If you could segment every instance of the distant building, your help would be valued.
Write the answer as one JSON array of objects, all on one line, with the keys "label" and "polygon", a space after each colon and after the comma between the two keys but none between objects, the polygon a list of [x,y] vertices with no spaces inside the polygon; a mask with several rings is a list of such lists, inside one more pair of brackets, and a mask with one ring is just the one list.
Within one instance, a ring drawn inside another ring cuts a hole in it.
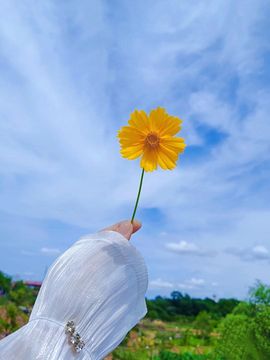
[{"label": "distant building", "polygon": [[30,288],[39,290],[42,284],[42,282],[36,281],[24,281],[24,284],[28,287]]}]

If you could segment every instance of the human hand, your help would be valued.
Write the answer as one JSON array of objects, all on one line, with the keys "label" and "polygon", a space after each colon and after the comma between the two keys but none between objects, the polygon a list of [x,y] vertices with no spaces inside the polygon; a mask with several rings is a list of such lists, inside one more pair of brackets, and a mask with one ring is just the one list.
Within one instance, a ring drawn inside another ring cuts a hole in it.
[{"label": "human hand", "polygon": [[130,240],[132,234],[138,231],[141,227],[142,226],[140,222],[136,220],[134,220],[132,224],[130,220],[124,220],[101,230],[110,230],[118,232],[124,236],[127,240]]}]

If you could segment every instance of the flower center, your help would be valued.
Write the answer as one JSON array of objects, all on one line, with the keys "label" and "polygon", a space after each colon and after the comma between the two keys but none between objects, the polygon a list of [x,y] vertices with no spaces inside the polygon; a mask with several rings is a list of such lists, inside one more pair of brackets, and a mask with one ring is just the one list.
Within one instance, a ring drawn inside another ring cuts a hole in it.
[{"label": "flower center", "polygon": [[157,134],[152,132],[150,132],[147,136],[145,140],[145,144],[153,148],[156,148],[159,144],[159,138]]}]

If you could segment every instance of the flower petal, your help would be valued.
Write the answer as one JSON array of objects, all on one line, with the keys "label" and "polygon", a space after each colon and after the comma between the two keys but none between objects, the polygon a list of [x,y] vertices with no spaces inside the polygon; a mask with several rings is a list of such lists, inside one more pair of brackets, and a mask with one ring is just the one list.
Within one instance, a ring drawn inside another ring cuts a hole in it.
[{"label": "flower petal", "polygon": [[142,145],[139,145],[135,146],[123,147],[120,151],[123,157],[131,160],[135,159],[142,155],[143,151],[143,147]]},{"label": "flower petal", "polygon": [[149,120],[147,114],[142,110],[136,110],[131,114],[130,119],[128,122],[131,127],[136,129],[145,135],[149,132]]},{"label": "flower petal", "polygon": [[177,157],[176,159],[172,159],[165,151],[159,151],[158,156],[158,163],[161,168],[165,170],[171,170],[175,168],[176,166]]},{"label": "flower petal", "polygon": [[166,126],[162,127],[164,128],[160,130],[160,136],[168,135],[173,136],[177,134],[180,130],[182,121],[178,118],[173,116],[168,116],[166,119]]},{"label": "flower petal", "polygon": [[182,122],[179,118],[172,116],[168,115],[164,109],[160,107],[156,109],[151,111],[149,116],[149,120],[150,126],[151,131],[157,132],[160,136],[164,136],[168,135],[173,136],[178,132],[180,131]]},{"label": "flower petal", "polygon": [[151,111],[149,117],[150,131],[159,132],[162,130],[163,130],[164,126],[166,126],[166,119],[168,116],[164,108],[158,107],[158,108]]},{"label": "flower petal", "polygon": [[178,151],[174,150],[173,150],[162,144],[160,144],[159,149],[159,153],[165,153],[167,157],[169,157],[173,162],[177,160],[178,156]]},{"label": "flower petal", "polygon": [[145,147],[143,151],[143,155],[141,159],[140,166],[146,171],[152,171],[156,169],[158,164],[157,157],[158,157],[157,152],[157,151],[153,149],[151,151],[150,149]]},{"label": "flower petal", "polygon": [[166,169],[171,169],[175,168],[178,157],[178,152],[167,148],[165,145],[160,144],[160,147],[158,153],[158,162],[161,168]]},{"label": "flower petal", "polygon": [[124,126],[119,130],[118,135],[119,141],[122,146],[127,146],[136,145],[144,142],[145,137],[141,132],[136,129],[132,128],[128,126]]},{"label": "flower petal", "polygon": [[186,145],[183,138],[179,138],[173,137],[167,136],[169,137],[163,137],[160,139],[160,143],[161,145],[165,145],[166,147],[167,148],[177,152],[182,153],[184,150],[186,146]]}]

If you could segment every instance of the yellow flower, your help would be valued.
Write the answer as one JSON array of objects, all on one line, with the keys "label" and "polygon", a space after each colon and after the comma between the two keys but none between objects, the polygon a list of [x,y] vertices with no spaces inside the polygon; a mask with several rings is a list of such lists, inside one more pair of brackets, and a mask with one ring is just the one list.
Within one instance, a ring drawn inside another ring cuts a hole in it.
[{"label": "yellow flower", "polygon": [[175,168],[179,154],[183,152],[186,146],[183,138],[174,137],[180,131],[182,121],[178,118],[170,115],[166,113],[165,109],[159,107],[150,112],[149,116],[143,111],[136,110],[132,113],[128,122],[130,126],[123,126],[118,132],[118,136],[121,147],[121,153],[123,157],[132,160],[141,156],[140,166],[146,171],[152,171],[157,169],[158,164],[162,169],[169,170]]}]

